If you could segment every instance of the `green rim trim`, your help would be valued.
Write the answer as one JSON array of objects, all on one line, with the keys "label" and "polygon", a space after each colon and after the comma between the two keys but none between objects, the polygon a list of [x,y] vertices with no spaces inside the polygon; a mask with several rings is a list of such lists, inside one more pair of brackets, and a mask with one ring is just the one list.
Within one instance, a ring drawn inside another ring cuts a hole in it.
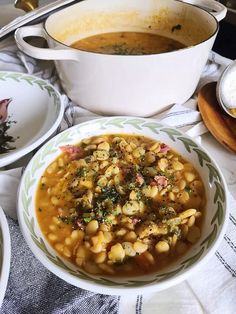
[{"label": "green rim trim", "polygon": [[51,86],[45,81],[41,80],[35,76],[31,76],[23,73],[11,72],[7,72],[1,71],[0,74],[0,80],[2,81],[6,81],[7,79],[11,79],[19,83],[22,81],[26,82],[27,83],[32,86],[35,85],[37,85],[40,89],[45,91],[47,92],[49,96],[54,98],[54,105],[59,105],[60,101],[58,94],[55,91],[52,86]]}]

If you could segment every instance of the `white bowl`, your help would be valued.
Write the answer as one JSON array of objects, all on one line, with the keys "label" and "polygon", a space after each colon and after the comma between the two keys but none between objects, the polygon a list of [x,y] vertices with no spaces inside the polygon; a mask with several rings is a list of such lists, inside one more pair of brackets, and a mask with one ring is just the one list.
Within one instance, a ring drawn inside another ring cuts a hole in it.
[{"label": "white bowl", "polygon": [[62,120],[64,107],[59,93],[54,87],[38,77],[22,73],[12,72],[0,71],[0,100],[13,98],[8,107],[8,120],[15,121],[15,122],[11,124],[8,134],[16,139],[11,145],[16,148],[4,154],[0,154],[0,167],[5,166],[15,161],[30,152],[41,144],[54,133]]},{"label": "white bowl", "polygon": [[[209,259],[222,239],[225,231],[228,214],[225,182],[217,165],[198,143],[172,127],[168,127],[155,120],[129,117],[112,117],[93,120],[73,127],[63,132],[52,139],[35,154],[25,171],[19,188],[18,201],[18,216],[20,227],[27,243],[34,254],[50,271],[66,281],[76,286],[99,293],[110,294],[126,294],[130,292],[139,294],[144,292],[161,290],[176,284],[185,279]],[[47,166],[61,153],[59,146],[67,144],[75,144],[88,137],[106,133],[132,133],[147,136],[165,143],[173,148],[193,164],[198,171],[204,183],[207,197],[206,214],[203,223],[201,237],[197,243],[182,257],[161,271],[143,276],[126,278],[110,277],[89,274],[73,265],[63,258],[51,247],[42,233],[36,218],[35,197],[38,183]]]},{"label": "white bowl", "polygon": [[0,307],[1,307],[4,297],[7,285],[9,274],[10,266],[11,246],[10,239],[10,235],[7,221],[4,213],[1,207],[0,208]]}]

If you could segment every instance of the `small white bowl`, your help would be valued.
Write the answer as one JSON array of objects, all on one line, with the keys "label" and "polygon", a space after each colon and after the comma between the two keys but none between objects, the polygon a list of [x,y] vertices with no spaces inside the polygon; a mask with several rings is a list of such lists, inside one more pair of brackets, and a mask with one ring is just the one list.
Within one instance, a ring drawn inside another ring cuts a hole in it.
[{"label": "small white bowl", "polygon": [[41,144],[54,133],[62,120],[64,107],[59,93],[53,86],[38,77],[22,73],[12,72],[0,71],[0,100],[5,99],[12,99],[8,107],[8,116],[6,120],[15,121],[9,125],[10,127],[7,133],[15,139],[15,140],[11,145],[16,148],[0,155],[0,167],[5,166],[15,161],[30,152]]},{"label": "small white bowl", "polygon": [[[226,185],[220,170],[214,161],[202,147],[192,139],[174,128],[165,126],[156,120],[130,117],[111,117],[93,120],[75,126],[54,137],[37,152],[27,166],[21,181],[18,193],[18,218],[21,230],[25,239],[35,256],[52,272],[66,281],[78,287],[100,293],[121,295],[131,293],[139,293],[158,291],[174,285],[185,279],[209,259],[213,254],[224,235],[228,216],[226,190]],[[47,241],[42,232],[37,221],[35,199],[39,181],[48,165],[61,154],[60,145],[79,143],[82,139],[96,135],[113,133],[119,134],[126,133],[143,135],[163,142],[170,146],[193,164],[198,171],[204,183],[207,201],[206,212],[203,223],[201,237],[185,255],[158,273],[148,274],[144,276],[124,278],[92,275],[80,269],[60,256]]]},{"label": "small white bowl", "polygon": [[7,220],[4,213],[2,208],[0,206],[0,308],[1,306],[4,298],[8,280],[9,275],[10,265],[11,248],[10,235]]},{"label": "small white bowl", "polygon": [[218,102],[224,111],[229,115],[234,118],[236,118],[236,115],[229,109],[236,109],[236,60],[235,60],[226,67],[222,73],[217,83],[216,90],[216,94]]}]

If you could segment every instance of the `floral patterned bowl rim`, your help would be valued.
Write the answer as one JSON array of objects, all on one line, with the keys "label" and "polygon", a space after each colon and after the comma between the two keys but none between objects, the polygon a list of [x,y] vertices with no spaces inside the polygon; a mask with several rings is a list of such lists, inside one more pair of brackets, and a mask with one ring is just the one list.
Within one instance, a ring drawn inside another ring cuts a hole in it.
[{"label": "floral patterned bowl rim", "polygon": [[[150,291],[159,291],[174,285],[185,279],[191,274],[198,269],[212,256],[223,237],[228,219],[226,184],[221,172],[216,163],[198,143],[178,130],[167,126],[154,119],[129,117],[109,117],[91,120],[75,126],[59,134],[47,142],[34,156],[28,165],[23,175],[18,192],[18,216],[20,227],[27,243],[34,254],[50,271],[66,281],[78,287],[100,293],[122,295],[130,292],[139,294]],[[192,163],[199,172],[206,188],[207,206],[203,224],[201,238],[185,255],[160,272],[139,277],[122,278],[97,275],[92,275],[78,268],[59,255],[49,244],[43,235],[37,222],[35,203],[35,196],[39,179],[48,165],[61,153],[59,146],[67,144],[75,144],[88,137],[105,133],[112,134],[129,133],[143,135],[159,140],[169,145]]]},{"label": "floral patterned bowl rim", "polygon": [[1,307],[4,297],[7,285],[9,275],[10,265],[11,248],[10,235],[7,220],[3,211],[3,210],[0,205],[0,307]]}]

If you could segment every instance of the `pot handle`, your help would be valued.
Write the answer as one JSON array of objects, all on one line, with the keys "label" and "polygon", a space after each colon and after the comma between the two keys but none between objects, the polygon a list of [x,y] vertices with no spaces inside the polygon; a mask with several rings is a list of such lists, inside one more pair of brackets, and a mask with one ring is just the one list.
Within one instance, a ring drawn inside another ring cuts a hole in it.
[{"label": "pot handle", "polygon": [[79,61],[78,53],[79,52],[72,49],[63,49],[43,48],[39,48],[32,45],[27,42],[23,39],[30,36],[39,37],[46,39],[47,39],[46,31],[44,30],[43,25],[41,22],[40,24],[18,28],[15,33],[15,40],[17,45],[19,49],[28,55],[37,59],[48,60],[72,60]]},{"label": "pot handle", "polygon": [[192,4],[206,10],[213,15],[214,15],[217,20],[220,21],[225,17],[227,12],[227,8],[221,3],[215,0],[181,0],[181,1]]}]

